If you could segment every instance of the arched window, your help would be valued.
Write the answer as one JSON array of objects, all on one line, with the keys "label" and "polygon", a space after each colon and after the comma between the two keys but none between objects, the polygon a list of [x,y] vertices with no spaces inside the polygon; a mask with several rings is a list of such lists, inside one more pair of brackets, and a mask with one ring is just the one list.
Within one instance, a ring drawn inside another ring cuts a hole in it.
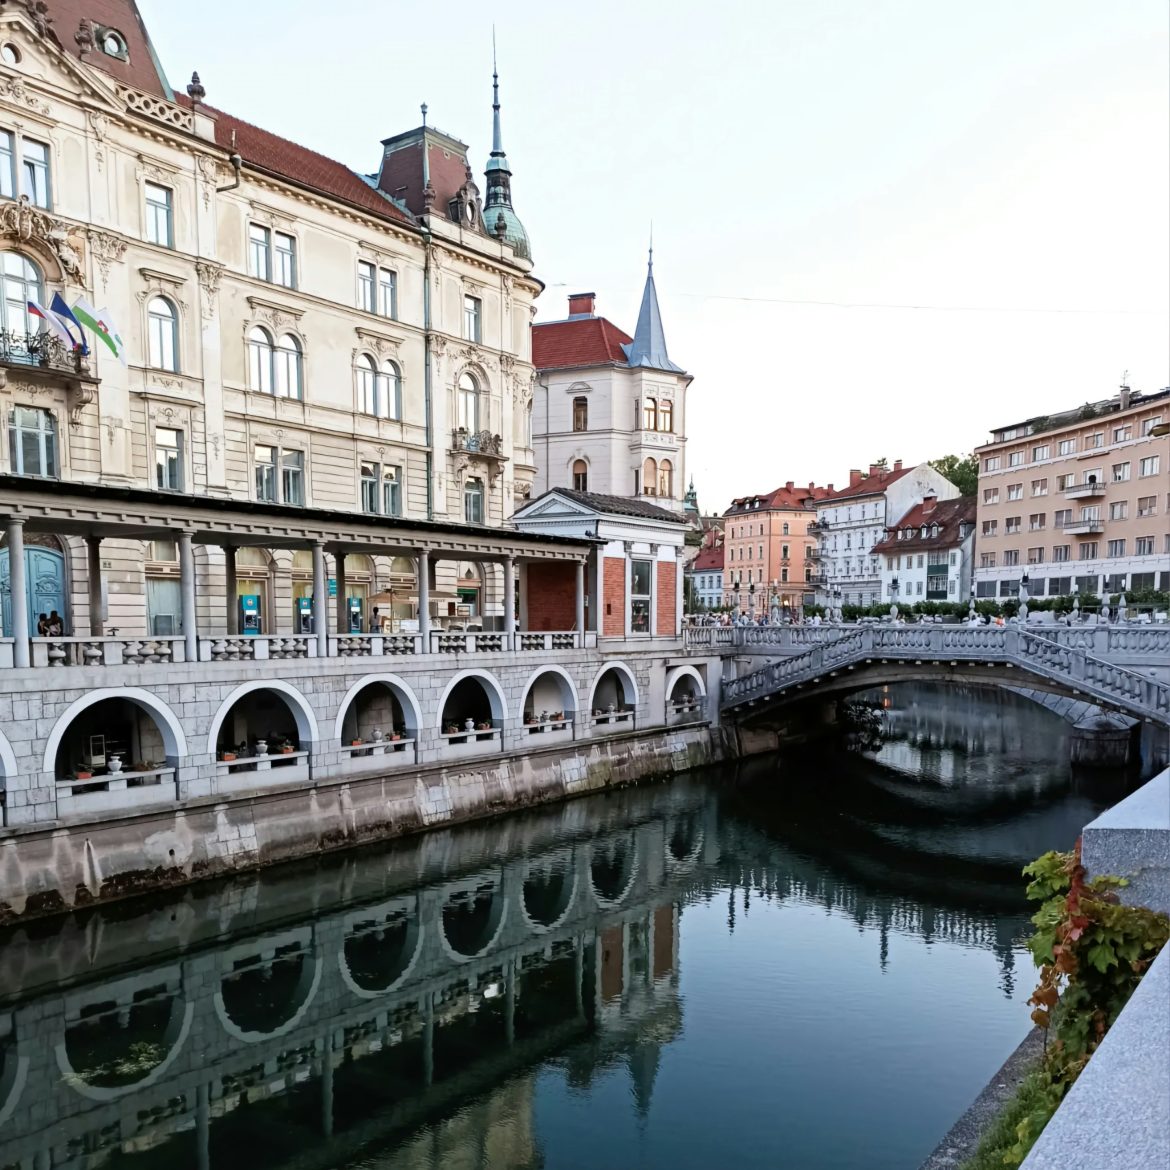
[{"label": "arched window", "polygon": [[785,522],[782,529],[782,534],[787,537],[790,533],[789,523]]},{"label": "arched window", "polygon": [[0,305],[0,327],[7,333],[18,335],[36,334],[39,330],[39,322],[28,314],[28,301],[33,300],[44,303],[42,273],[34,263],[19,253],[5,252],[2,256],[4,295]]},{"label": "arched window", "polygon": [[373,358],[366,354],[360,354],[357,359],[356,368],[358,388],[358,407],[363,414],[377,415],[377,369]]},{"label": "arched window", "polygon": [[658,496],[669,498],[673,497],[673,467],[670,460],[664,459],[659,463],[658,482]]},{"label": "arched window", "polygon": [[251,390],[269,394],[273,393],[274,348],[271,336],[263,327],[257,326],[249,330],[248,339],[249,367],[249,386]]},{"label": "arched window", "polygon": [[481,428],[479,387],[473,376],[465,372],[460,376],[458,384],[458,406],[457,415],[459,427],[470,434],[478,434]]},{"label": "arched window", "polygon": [[657,429],[664,432],[673,432],[673,403],[669,400],[663,400],[659,406],[658,415],[658,425]]},{"label": "arched window", "polygon": [[572,469],[573,489],[582,492],[588,491],[588,470],[586,462],[581,459],[576,459],[573,464]]},{"label": "arched window", "polygon": [[588,400],[584,397],[576,397],[573,401],[573,430],[576,432],[583,432],[588,430]]},{"label": "arched window", "polygon": [[178,324],[176,311],[170,301],[160,296],[151,299],[148,305],[148,361],[151,368],[174,372],[178,371]]},{"label": "arched window", "polygon": [[653,430],[657,429],[657,420],[658,416],[657,403],[656,399],[652,398],[645,398],[643,401],[642,414],[642,429],[647,430]]},{"label": "arched window", "polygon": [[303,368],[301,347],[297,339],[290,334],[283,334],[278,339],[275,351],[274,391],[276,396],[297,399],[303,398]]},{"label": "arched window", "polygon": [[651,496],[657,494],[657,463],[651,456],[645,459],[643,466],[643,494]]}]

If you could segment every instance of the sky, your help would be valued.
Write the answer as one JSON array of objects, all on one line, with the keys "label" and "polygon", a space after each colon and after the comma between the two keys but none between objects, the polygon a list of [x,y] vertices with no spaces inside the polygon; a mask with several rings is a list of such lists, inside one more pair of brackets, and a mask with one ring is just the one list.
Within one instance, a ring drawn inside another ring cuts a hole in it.
[{"label": "sky", "polygon": [[505,145],[513,171],[513,202],[532,239],[536,275],[546,284],[537,319],[563,319],[569,291],[595,290],[600,313],[633,332],[652,224],[656,278],[671,358],[695,377],[687,396],[687,463],[704,511],[722,511],[732,498],[793,482],[847,483],[849,470],[884,457],[912,462],[973,449],[992,428],[1114,394],[1122,378],[1145,393],[1170,385],[1170,11],[1165,0],[983,0],[757,0],[549,3],[545,0],[499,0],[494,7],[455,0],[431,7],[363,0],[325,5],[307,0],[138,0],[169,80],[180,91],[197,68],[212,104],[369,173],[378,166],[381,139],[419,124],[418,103],[428,102],[430,122],[466,142],[478,173],[490,150],[492,24],[496,25]]}]

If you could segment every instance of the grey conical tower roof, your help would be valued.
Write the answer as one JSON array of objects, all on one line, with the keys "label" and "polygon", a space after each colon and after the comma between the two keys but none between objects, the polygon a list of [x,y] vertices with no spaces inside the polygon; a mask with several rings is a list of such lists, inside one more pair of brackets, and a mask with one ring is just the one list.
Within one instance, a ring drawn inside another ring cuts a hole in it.
[{"label": "grey conical tower roof", "polygon": [[647,277],[637,324],[632,342],[623,347],[629,366],[649,368],[680,373],[685,372],[669,359],[653,274],[653,250],[651,246],[649,258]]}]

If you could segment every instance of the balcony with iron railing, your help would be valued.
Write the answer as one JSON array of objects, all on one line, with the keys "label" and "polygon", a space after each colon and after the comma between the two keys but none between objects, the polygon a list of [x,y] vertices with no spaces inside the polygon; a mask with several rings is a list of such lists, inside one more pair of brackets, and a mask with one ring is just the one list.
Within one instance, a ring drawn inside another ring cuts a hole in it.
[{"label": "balcony with iron railing", "polygon": [[458,428],[452,432],[452,451],[460,453],[464,453],[502,463],[507,461],[502,437],[487,430],[470,431],[465,428]]},{"label": "balcony with iron railing", "polygon": [[1105,493],[1105,484],[1094,480],[1089,482],[1070,486],[1064,489],[1063,495],[1068,499],[1084,499],[1102,497]]},{"label": "balcony with iron railing", "polygon": [[825,519],[821,519],[811,522],[807,526],[807,534],[815,536],[830,529],[830,523]]},{"label": "balcony with iron railing", "polygon": [[0,329],[0,386],[6,385],[10,374],[47,388],[65,386],[70,410],[74,413],[94,401],[96,387],[100,380],[91,370],[89,356],[78,349],[70,349],[57,335],[46,332],[28,333]]},{"label": "balcony with iron railing", "polygon": [[1056,526],[1067,535],[1094,535],[1103,532],[1105,524],[1098,518],[1078,518]]}]

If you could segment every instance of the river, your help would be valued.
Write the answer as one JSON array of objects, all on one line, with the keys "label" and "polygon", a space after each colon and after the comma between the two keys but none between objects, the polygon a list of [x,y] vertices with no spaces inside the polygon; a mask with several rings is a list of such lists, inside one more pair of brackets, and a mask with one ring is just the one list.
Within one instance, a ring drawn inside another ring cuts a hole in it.
[{"label": "river", "polygon": [[182,1169],[568,1170],[572,1168],[914,1170],[1026,1033],[1033,970],[1023,945],[1029,926],[1019,869],[1047,848],[1069,848],[1083,824],[1134,786],[1136,775],[1074,775],[1067,762],[1066,724],[1030,701],[1005,693],[901,687],[882,695],[886,736],[880,751],[766,758],[222,882],[28,925],[0,937],[0,1167]]}]

